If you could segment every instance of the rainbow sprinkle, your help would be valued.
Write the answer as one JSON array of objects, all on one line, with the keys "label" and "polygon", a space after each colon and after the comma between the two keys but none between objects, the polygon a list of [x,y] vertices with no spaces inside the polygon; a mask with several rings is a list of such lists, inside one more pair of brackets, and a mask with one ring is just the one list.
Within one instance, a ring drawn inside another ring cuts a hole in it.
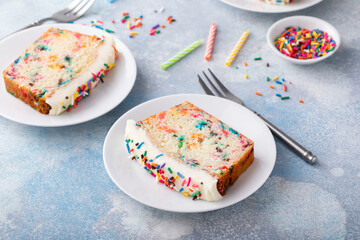
[{"label": "rainbow sprinkle", "polygon": [[156,159],[164,155],[162,154],[158,154],[160,155],[156,156]]},{"label": "rainbow sprinkle", "polygon": [[181,173],[177,172],[177,175],[182,178],[184,178],[184,177]]},{"label": "rainbow sprinkle", "polygon": [[102,27],[103,23],[102,21],[98,20],[94,20],[90,22],[90,26],[103,30],[109,33],[115,33],[115,31]]},{"label": "rainbow sprinkle", "polygon": [[334,50],[336,46],[336,42],[325,32],[318,29],[313,30],[303,29],[299,27],[296,28],[291,26],[285,29],[279,37],[275,39],[275,47],[282,53],[292,58],[301,59],[312,59],[320,57],[325,55],[330,52]]},{"label": "rainbow sprinkle", "polygon": [[[166,163],[159,164],[155,162],[157,158],[163,155],[162,153],[153,159],[148,160],[146,155],[148,155],[147,150],[142,151],[140,148],[145,142],[140,143],[130,139],[125,140],[128,152],[131,154],[131,159],[136,161],[142,165],[142,168],[148,172],[151,176],[155,178],[157,182],[161,183],[168,187],[169,189],[178,191],[182,193],[183,195],[192,197],[193,200],[200,199],[201,197],[201,193],[199,190],[199,185],[192,181],[191,177],[186,177],[179,172],[173,171],[169,166],[167,169],[163,169]],[[184,179],[176,181],[179,177]],[[134,154],[141,154],[141,158],[140,156]],[[152,154],[150,152],[150,157]]]},{"label": "rainbow sprinkle", "polygon": [[190,196],[194,197],[200,194],[200,191],[198,191],[193,194]]}]

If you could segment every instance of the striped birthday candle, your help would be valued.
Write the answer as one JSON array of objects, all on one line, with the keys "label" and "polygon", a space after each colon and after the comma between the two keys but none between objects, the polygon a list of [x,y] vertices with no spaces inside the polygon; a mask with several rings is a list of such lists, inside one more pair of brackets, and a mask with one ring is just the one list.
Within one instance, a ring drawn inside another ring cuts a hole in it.
[{"label": "striped birthday candle", "polygon": [[211,26],[208,38],[206,51],[205,56],[205,60],[208,61],[210,60],[212,54],[213,46],[215,37],[216,29],[216,25],[214,21]]},{"label": "striped birthday candle", "polygon": [[234,48],[228,57],[225,63],[226,66],[230,66],[240,50],[244,44],[249,35],[249,30],[246,30],[242,35],[236,44]]},{"label": "striped birthday candle", "polygon": [[178,53],[167,61],[162,64],[161,67],[164,71],[165,70],[170,67],[177,62],[193,51],[201,45],[203,40],[200,40],[193,43],[180,52]]}]

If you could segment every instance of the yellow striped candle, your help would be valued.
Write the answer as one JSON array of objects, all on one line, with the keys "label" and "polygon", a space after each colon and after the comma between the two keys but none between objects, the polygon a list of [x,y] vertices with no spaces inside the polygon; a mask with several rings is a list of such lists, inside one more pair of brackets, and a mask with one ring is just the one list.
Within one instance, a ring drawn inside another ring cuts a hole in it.
[{"label": "yellow striped candle", "polygon": [[164,71],[165,70],[170,67],[177,62],[187,55],[193,51],[201,45],[203,40],[200,40],[193,43],[180,52],[178,53],[167,61],[161,65],[161,67]]},{"label": "yellow striped candle", "polygon": [[226,66],[230,66],[236,57],[238,53],[244,44],[249,35],[249,30],[246,30],[242,35],[236,44],[234,48],[228,57],[225,63]]}]

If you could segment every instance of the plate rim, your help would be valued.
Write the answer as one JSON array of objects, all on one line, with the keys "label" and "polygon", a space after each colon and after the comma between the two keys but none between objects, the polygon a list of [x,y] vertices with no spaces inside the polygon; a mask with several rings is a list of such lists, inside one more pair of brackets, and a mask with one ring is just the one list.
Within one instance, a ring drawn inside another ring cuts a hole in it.
[{"label": "plate rim", "polygon": [[[261,188],[269,178],[275,166],[277,156],[277,152],[275,140],[273,135],[270,130],[262,120],[255,114],[252,111],[241,105],[237,105],[247,111],[252,115],[257,117],[266,128],[266,130],[271,138],[271,142],[274,153],[271,169],[268,173],[263,182],[247,196],[237,201],[226,204],[223,206],[217,206],[200,210],[175,210],[164,207],[160,208],[149,203],[143,200],[139,199],[131,194],[125,189],[119,186],[117,182],[112,175],[107,161],[105,156],[107,155],[106,151],[108,145],[109,137],[112,133],[118,124],[125,119],[127,115],[135,111],[142,106],[149,104],[153,104],[154,102],[163,100],[169,98],[174,98],[189,97],[187,96],[194,97],[215,98],[220,99],[236,104],[236,103],[227,99],[203,94],[177,94],[167,95],[151,99],[137,105],[130,109],[119,117],[113,124],[108,131],[105,137],[103,145],[103,161],[105,169],[108,175],[114,184],[124,193],[129,197],[134,200],[140,203],[158,210],[161,210],[169,212],[182,213],[196,213],[213,211],[225,208],[231,206],[240,202],[244,200],[249,197]],[[220,201],[213,203],[221,203],[221,199]]]},{"label": "plate rim", "polygon": [[[115,44],[120,44],[123,50],[125,50],[127,56],[126,60],[130,62],[131,68],[131,78],[126,79],[134,79],[131,81],[125,81],[130,83],[128,86],[128,91],[124,95],[122,99],[116,104],[110,108],[106,109],[100,113],[96,114],[90,116],[85,119],[78,120],[76,119],[68,122],[62,123],[60,122],[52,123],[52,121],[38,123],[29,121],[24,121],[12,116],[8,116],[1,111],[0,112],[0,116],[11,121],[21,124],[29,126],[40,127],[60,127],[71,126],[83,123],[85,123],[100,117],[106,114],[115,108],[123,102],[127,97],[129,95],[135,84],[137,75],[137,65],[136,60],[134,56],[127,45],[122,41],[114,35],[110,35],[114,38]],[[46,24],[25,29],[10,35],[0,40],[0,46],[6,40],[10,38],[16,37],[20,34],[43,28],[45,29],[53,27],[63,28],[74,31],[81,31],[83,28],[85,31],[88,29],[95,32],[93,33],[84,33],[90,35],[100,35],[102,30],[98,29],[94,29],[87,25],[68,23],[53,23],[51,24]],[[57,116],[44,115],[44,117],[55,117]],[[0,72],[1,75],[0,78],[3,79],[2,72]],[[71,29],[76,27],[78,30]],[[2,80],[0,84],[4,84]],[[109,33],[104,32],[105,35]]]},{"label": "plate rim", "polygon": [[[316,0],[312,3],[308,5],[302,7],[291,9],[284,9],[284,6],[278,6],[280,11],[258,9],[243,7],[240,5],[236,5],[230,2],[228,1],[230,0],[219,0],[222,2],[230,6],[240,9],[252,12],[265,13],[270,13],[268,14],[275,13],[286,13],[290,12],[299,11],[313,6],[323,1],[324,0]],[[276,6],[275,4],[274,6]]]}]

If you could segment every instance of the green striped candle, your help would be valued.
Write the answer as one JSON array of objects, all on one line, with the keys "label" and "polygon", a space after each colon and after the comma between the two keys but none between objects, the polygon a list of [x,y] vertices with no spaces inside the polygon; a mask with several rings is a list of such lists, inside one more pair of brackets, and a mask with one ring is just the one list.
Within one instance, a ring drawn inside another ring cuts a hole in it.
[{"label": "green striped candle", "polygon": [[161,67],[164,71],[165,70],[170,67],[177,62],[187,55],[193,51],[201,45],[203,40],[200,40],[193,43],[180,52],[178,53],[167,61],[162,64]]}]

